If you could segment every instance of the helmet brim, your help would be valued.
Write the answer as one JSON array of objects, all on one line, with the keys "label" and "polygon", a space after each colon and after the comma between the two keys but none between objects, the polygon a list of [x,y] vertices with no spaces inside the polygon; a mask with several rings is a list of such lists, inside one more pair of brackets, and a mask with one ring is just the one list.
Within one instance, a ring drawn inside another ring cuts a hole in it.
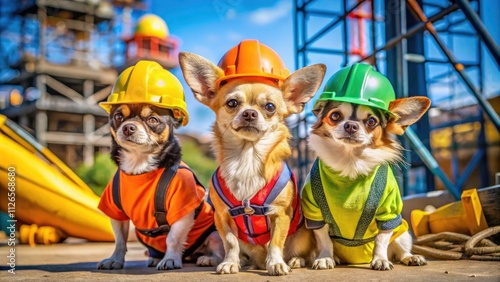
[{"label": "helmet brim", "polygon": [[396,115],[389,110],[379,105],[369,101],[370,100],[362,100],[358,98],[348,97],[335,97],[333,98],[328,98],[318,99],[316,103],[320,101],[331,101],[346,102],[359,105],[362,105],[382,110],[384,112],[389,114],[393,116],[395,116]]},{"label": "helmet brim", "polygon": [[[189,121],[189,117],[187,111],[180,107],[166,106],[164,104],[153,102],[141,102],[141,104],[146,104],[158,107],[159,108],[168,109],[174,111],[180,111],[181,113],[182,122],[181,125],[183,126],[187,125]],[[121,102],[101,102],[100,101],[99,106],[103,109],[109,114],[113,105],[132,104],[138,104],[138,102],[123,102],[119,101]]]},{"label": "helmet brim", "polygon": [[246,77],[250,80],[252,77],[265,78],[276,80],[277,80],[278,87],[281,81],[282,83],[287,77],[280,76],[271,74],[255,73],[247,73],[243,74],[236,74],[225,76],[221,78],[219,78],[216,82],[216,89],[219,89],[222,82],[237,78],[242,78]]}]

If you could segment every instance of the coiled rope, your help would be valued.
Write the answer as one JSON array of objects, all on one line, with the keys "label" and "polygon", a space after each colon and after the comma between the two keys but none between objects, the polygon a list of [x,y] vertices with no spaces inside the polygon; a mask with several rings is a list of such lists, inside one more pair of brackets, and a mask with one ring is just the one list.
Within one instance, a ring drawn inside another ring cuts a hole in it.
[{"label": "coiled rope", "polygon": [[499,246],[487,238],[500,232],[500,226],[495,226],[486,229],[472,236],[451,232],[444,232],[436,234],[429,234],[418,237],[414,243],[412,248],[413,252],[432,258],[447,260],[459,260],[464,259],[486,261],[500,261],[500,246]]}]

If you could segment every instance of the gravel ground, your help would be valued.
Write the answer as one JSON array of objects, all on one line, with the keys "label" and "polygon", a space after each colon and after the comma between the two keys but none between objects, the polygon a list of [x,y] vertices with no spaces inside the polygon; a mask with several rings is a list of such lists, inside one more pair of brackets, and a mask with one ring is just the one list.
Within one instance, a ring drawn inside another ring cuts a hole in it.
[{"label": "gravel ground", "polygon": [[144,253],[145,249],[138,242],[129,242],[125,268],[121,270],[105,271],[95,269],[96,263],[113,253],[114,243],[93,243],[77,242],[44,246],[40,245],[33,247],[25,245],[19,245],[15,247],[15,274],[8,273],[10,268],[9,263],[10,247],[4,244],[0,246],[0,257],[2,257],[0,280],[5,281],[232,281],[288,281],[409,281],[500,281],[500,262],[484,262],[464,260],[458,261],[447,261],[431,260],[427,266],[419,267],[412,267],[396,264],[393,271],[375,271],[370,269],[368,265],[358,265],[354,266],[342,265],[330,270],[295,269],[288,276],[274,277],[268,276],[266,271],[243,268],[239,274],[225,275],[216,275],[213,267],[197,267],[191,264],[186,264],[182,270],[158,271],[154,268],[145,268],[146,257]]}]

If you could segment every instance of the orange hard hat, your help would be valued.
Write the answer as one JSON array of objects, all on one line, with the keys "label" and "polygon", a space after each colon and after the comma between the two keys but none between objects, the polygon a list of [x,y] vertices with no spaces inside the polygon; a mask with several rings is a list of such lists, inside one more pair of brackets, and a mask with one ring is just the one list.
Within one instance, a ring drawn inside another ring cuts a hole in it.
[{"label": "orange hard hat", "polygon": [[216,87],[218,88],[223,81],[239,77],[260,77],[269,78],[277,81],[278,84],[286,79],[290,74],[281,58],[274,50],[267,46],[258,42],[257,40],[243,40],[240,44],[230,49],[221,59],[217,65],[224,71],[225,75],[216,81]]}]

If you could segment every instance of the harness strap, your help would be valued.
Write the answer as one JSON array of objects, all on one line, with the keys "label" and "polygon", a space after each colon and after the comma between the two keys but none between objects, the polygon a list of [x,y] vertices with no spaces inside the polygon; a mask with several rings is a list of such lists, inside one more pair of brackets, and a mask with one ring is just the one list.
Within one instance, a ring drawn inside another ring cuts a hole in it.
[{"label": "harness strap", "polygon": [[330,226],[330,236],[338,242],[346,246],[359,246],[374,240],[375,237],[363,239],[363,237],[371,222],[374,217],[380,201],[385,189],[387,181],[388,167],[387,165],[380,166],[372,183],[368,197],[356,228],[354,238],[351,240],[342,237],[340,230],[331,213],[324,190],[319,169],[319,159],[316,159],[311,169],[311,187],[313,192],[313,196],[316,202],[319,206],[322,214],[325,220]]},{"label": "harness strap", "polygon": [[115,173],[113,178],[112,189],[112,194],[113,200],[115,204],[119,210],[123,211],[122,204],[121,206],[120,188],[119,190],[120,184],[120,170],[118,169]]},{"label": "harness strap", "polygon": [[[196,183],[200,186],[204,188],[205,192],[206,190],[204,186],[198,179],[196,176],[196,175],[189,167],[180,165],[179,168],[183,169],[187,169],[188,170],[192,173]],[[205,201],[201,201],[200,205],[195,209],[195,213],[194,218],[196,220],[200,213],[204,205]]]},{"label": "harness strap", "polygon": [[285,187],[288,182],[292,177],[292,172],[289,167],[285,162],[284,166],[278,178],[271,189],[269,194],[264,201],[262,206],[251,204],[247,202],[237,206],[232,203],[226,196],[224,192],[221,187],[219,180],[217,176],[219,168],[213,175],[212,178],[212,183],[218,195],[229,208],[229,214],[233,217],[240,215],[248,214],[245,208],[251,207],[253,210],[252,214],[259,215],[265,215],[269,210],[268,206],[273,202]]},{"label": "harness strap", "polygon": [[[247,214],[245,210],[246,207],[242,206],[238,206],[230,209],[228,211],[231,216],[231,217],[235,217],[239,215],[243,215]],[[253,215],[264,215],[268,212],[269,208],[266,206],[262,206],[250,205],[250,206],[253,210],[252,216]]]},{"label": "harness strap", "polygon": [[219,172],[220,168],[217,168],[213,175],[212,176],[212,183],[215,190],[219,196],[222,201],[231,209],[235,207],[233,204],[226,196],[220,185],[220,184],[219,180],[217,176]]},{"label": "harness strap", "polygon": [[136,228],[137,231],[142,234],[146,236],[154,238],[168,233],[170,230],[170,225],[166,224],[165,224],[156,228],[150,229],[142,229]]},{"label": "harness strap", "polygon": [[264,202],[264,205],[268,205],[272,203],[285,187],[288,182],[291,178],[292,177],[292,173],[289,167],[285,162],[282,170],[278,179],[271,190],[268,196]]},{"label": "harness strap", "polygon": [[165,196],[168,188],[171,182],[179,167],[180,158],[176,163],[167,169],[166,168],[161,176],[156,189],[154,202],[155,210],[154,215],[159,228],[163,225],[168,225],[166,218],[167,213],[165,209]]}]

